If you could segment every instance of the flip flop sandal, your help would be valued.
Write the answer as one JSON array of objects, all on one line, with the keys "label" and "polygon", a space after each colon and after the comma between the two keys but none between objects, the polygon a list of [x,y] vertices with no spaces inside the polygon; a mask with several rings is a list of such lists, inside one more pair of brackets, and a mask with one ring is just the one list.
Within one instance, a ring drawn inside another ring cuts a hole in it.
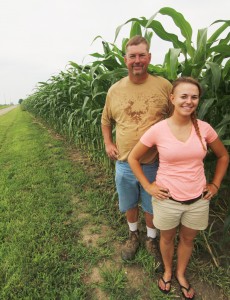
[{"label": "flip flop sandal", "polygon": [[[159,278],[158,283],[158,287],[161,292],[165,294],[168,294],[170,292],[171,288],[171,280],[167,281],[164,280],[163,276]],[[170,286],[169,290],[163,289],[159,286],[159,282],[161,279],[164,284],[166,289],[166,285],[169,284],[170,284]]]},{"label": "flip flop sandal", "polygon": [[190,285],[186,288],[185,286],[182,286],[177,278],[178,277],[175,277],[180,287],[181,292],[184,298],[185,299],[186,299],[190,300],[195,298],[195,293],[192,298],[190,297],[186,297],[183,291],[184,288],[187,292],[189,292],[192,286],[189,284]]}]

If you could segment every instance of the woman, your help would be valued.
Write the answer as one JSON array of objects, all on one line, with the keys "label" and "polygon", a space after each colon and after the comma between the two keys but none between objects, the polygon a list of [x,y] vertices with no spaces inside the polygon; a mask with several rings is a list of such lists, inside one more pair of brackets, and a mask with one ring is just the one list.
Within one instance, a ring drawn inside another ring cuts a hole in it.
[{"label": "woman", "polygon": [[[229,156],[227,151],[214,130],[208,123],[196,119],[195,111],[198,105],[201,94],[201,88],[198,82],[190,77],[181,77],[174,82],[172,92],[170,99],[174,107],[172,116],[152,126],[141,138],[129,155],[128,161],[135,175],[147,192],[152,195],[152,199],[154,214],[153,224],[160,230],[160,248],[165,270],[163,275],[158,281],[158,287],[164,293],[169,293],[171,288],[172,268],[174,249],[174,242],[178,226],[179,228],[179,241],[177,249],[177,264],[175,275],[185,299],[193,299],[196,293],[186,279],[185,274],[186,268],[192,253],[194,239],[199,231],[204,229],[208,226],[209,202],[213,196],[217,193],[228,166],[229,160]],[[154,144],[157,148],[159,153],[159,168],[157,174],[156,181],[150,183],[143,173],[139,161],[140,159]],[[217,158],[217,162],[212,182],[208,183],[206,181],[204,170],[203,160],[206,156],[208,147],[213,151]]]}]

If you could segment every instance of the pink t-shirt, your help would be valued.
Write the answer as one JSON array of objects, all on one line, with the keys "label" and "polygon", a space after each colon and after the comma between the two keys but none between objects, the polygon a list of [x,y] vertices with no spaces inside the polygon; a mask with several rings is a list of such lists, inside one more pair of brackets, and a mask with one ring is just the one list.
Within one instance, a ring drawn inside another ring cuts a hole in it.
[{"label": "pink t-shirt", "polygon": [[[186,142],[179,141],[172,133],[166,119],[154,125],[141,137],[140,141],[145,145],[149,147],[156,145],[159,153],[159,167],[156,178],[156,183],[160,186],[168,188],[172,198],[183,201],[197,197],[201,194],[206,183],[206,180],[204,170],[203,160],[206,155],[207,151],[204,150],[193,125],[190,136]],[[198,124],[200,132],[204,145],[212,143],[218,136],[214,129],[206,122],[198,120]]]}]

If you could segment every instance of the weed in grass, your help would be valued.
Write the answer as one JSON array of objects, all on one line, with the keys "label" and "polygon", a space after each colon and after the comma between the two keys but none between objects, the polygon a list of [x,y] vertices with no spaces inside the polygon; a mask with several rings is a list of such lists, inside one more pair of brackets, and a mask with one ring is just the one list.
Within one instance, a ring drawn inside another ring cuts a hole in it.
[{"label": "weed in grass", "polygon": [[123,300],[132,299],[139,299],[135,296],[137,296],[138,292],[135,288],[131,287],[129,288],[127,285],[128,280],[124,269],[115,267],[117,266],[111,266],[111,268],[103,268],[100,273],[103,280],[103,282],[99,285],[102,290],[106,292],[107,295],[109,295],[109,299],[119,299]]},{"label": "weed in grass", "polygon": [[154,258],[154,256],[149,255],[146,250],[146,249],[142,247],[142,248],[139,249],[135,258],[135,261],[142,266],[143,269],[146,273],[149,276],[153,278],[156,274],[155,275],[155,270],[157,266],[157,264]]}]

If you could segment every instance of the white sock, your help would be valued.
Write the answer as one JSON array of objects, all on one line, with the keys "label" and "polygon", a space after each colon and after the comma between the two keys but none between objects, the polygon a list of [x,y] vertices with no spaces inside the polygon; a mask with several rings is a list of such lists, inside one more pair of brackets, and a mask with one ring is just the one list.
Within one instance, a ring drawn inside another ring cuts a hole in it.
[{"label": "white sock", "polygon": [[155,228],[151,228],[147,226],[146,225],[147,231],[147,237],[156,238],[157,234],[157,230]]},{"label": "white sock", "polygon": [[137,231],[138,227],[138,222],[136,222],[132,223],[128,222],[129,230],[132,231]]}]

